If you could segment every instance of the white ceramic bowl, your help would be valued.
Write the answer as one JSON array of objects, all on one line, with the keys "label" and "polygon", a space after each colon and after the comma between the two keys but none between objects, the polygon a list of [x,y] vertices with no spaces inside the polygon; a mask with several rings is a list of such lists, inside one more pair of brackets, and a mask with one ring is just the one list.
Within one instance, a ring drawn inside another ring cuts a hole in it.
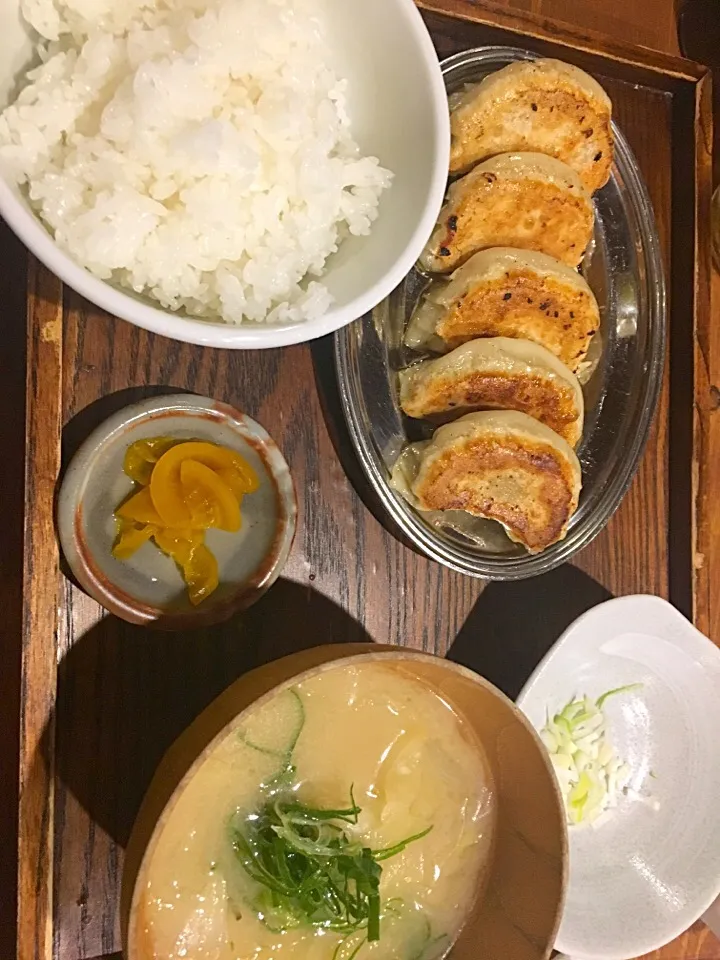
[{"label": "white ceramic bowl", "polygon": [[555,947],[570,957],[585,960],[624,960],[654,951],[674,939],[701,916],[720,892],[720,755],[720,651],[669,604],[657,597],[637,596],[611,600],[592,609],[569,628],[533,674],[518,698],[518,705],[538,730],[545,724],[545,712],[564,705],[574,694],[594,697],[622,685],[638,683],[642,686],[609,699],[604,707],[616,753],[632,767],[628,793],[598,826],[569,827],[569,883],[566,904]]},{"label": "white ceramic bowl", "polygon": [[[380,214],[369,237],[348,238],[330,261],[323,279],[335,301],[324,317],[298,324],[236,326],[189,319],[161,308],[99,280],[61,251],[15,188],[0,178],[0,214],[31,251],[68,285],[105,310],[146,329],[186,342],[225,348],[250,349],[277,347],[310,340],[334,331],[366,313],[386,297],[411,269],[431,232],[443,200],[449,161],[450,137],[446,96],[441,72],[431,40],[413,0],[346,0],[327,4],[332,13],[333,49],[339,72],[349,80],[349,109],[354,136],[364,154],[374,155],[396,175],[391,188],[381,197]],[[20,19],[20,0],[5,0],[0,6],[0,107],[4,107],[32,56],[32,43]]]}]

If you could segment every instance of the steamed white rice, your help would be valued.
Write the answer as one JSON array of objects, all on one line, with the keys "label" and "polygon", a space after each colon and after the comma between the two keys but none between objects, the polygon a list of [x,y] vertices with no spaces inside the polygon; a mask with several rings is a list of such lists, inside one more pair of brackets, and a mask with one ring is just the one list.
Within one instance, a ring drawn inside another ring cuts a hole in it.
[{"label": "steamed white rice", "polygon": [[318,280],[328,258],[347,234],[366,235],[378,213],[379,196],[392,177],[374,157],[361,157],[345,111],[345,82],[332,69],[322,0],[23,0],[24,15],[42,37],[42,65],[28,74],[28,84],[0,117],[0,162],[3,172],[25,188],[32,204],[64,250],[97,276],[158,300],[163,306],[213,320],[283,322],[322,316],[332,299]]}]

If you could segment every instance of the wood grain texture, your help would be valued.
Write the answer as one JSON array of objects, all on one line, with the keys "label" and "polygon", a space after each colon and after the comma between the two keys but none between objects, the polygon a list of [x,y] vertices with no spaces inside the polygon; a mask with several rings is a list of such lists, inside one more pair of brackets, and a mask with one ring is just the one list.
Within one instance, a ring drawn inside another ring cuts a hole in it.
[{"label": "wood grain texture", "polygon": [[[698,248],[702,253],[701,276],[696,288],[696,296],[699,301],[698,323],[695,342],[696,400],[694,427],[695,450],[694,461],[694,491],[696,512],[695,547],[693,566],[695,573],[695,619],[699,629],[714,638],[720,638],[720,604],[713,603],[712,592],[720,583],[720,513],[715,506],[718,473],[720,466],[720,324],[716,321],[720,304],[720,277],[714,273],[710,292],[702,279],[711,269],[710,216],[700,219],[697,225]],[[702,161],[706,175],[696,188],[702,192],[697,200],[705,209],[710,203],[710,172],[712,168],[712,115],[709,82],[703,82],[697,122],[702,134]],[[709,295],[715,308],[710,311]]]},{"label": "wood grain texture", "polygon": [[23,247],[0,220],[0,256],[3,268],[0,272],[0,300],[2,304],[3,346],[0,350],[0,376],[9,415],[0,417],[0,435],[2,495],[0,499],[0,528],[4,532],[0,553],[0,654],[2,661],[0,672],[0,731],[2,738],[0,757],[0,871],[0,957],[13,957],[16,950],[19,778],[22,655],[23,581],[23,537],[25,461],[26,275],[27,257]]},{"label": "wood grain texture", "polygon": [[616,76],[637,82],[641,78],[660,88],[670,89],[674,78],[698,79],[703,70],[691,62],[669,53],[639,48],[630,42],[626,34],[612,30],[600,33],[592,29],[582,17],[561,26],[543,12],[542,2],[538,7],[538,12],[520,9],[510,1],[511,9],[507,9],[509,1],[482,0],[416,0],[418,6],[423,10],[453,17],[456,24],[448,23],[441,29],[449,36],[462,36],[464,22],[473,26],[486,26],[498,31],[498,39],[504,31],[529,38],[541,45],[537,49],[542,52],[542,43],[546,41],[555,45],[555,53],[560,55],[562,45],[566,44],[572,48],[573,60],[583,66],[582,58],[584,54],[597,64],[602,59],[613,59]]},{"label": "wood grain texture", "polygon": [[583,29],[596,32],[606,38],[621,39],[626,43],[674,54],[679,52],[676,28],[676,3],[672,0],[625,0],[621,3],[611,0],[500,0],[495,4],[498,8],[517,15],[529,14],[536,18],[547,18],[552,21],[561,22],[565,28]]},{"label": "wood grain texture", "polygon": [[720,955],[720,942],[710,930],[699,920],[683,935],[662,949],[653,952],[640,959],[642,960],[716,960]]},{"label": "wood grain texture", "polygon": [[58,554],[54,525],[54,493],[60,462],[62,335],[62,287],[60,281],[33,260],[28,274],[28,320],[26,416],[23,596],[24,600],[20,730],[20,783],[18,821],[18,956],[24,958],[45,958],[50,952],[53,926],[52,899],[54,768],[54,741],[53,730],[56,684],[58,587],[59,583]]},{"label": "wood grain texture", "polygon": [[[58,473],[49,468],[61,414],[63,464],[91,429],[116,409],[143,396],[186,389],[225,400],[255,416],[273,435],[290,463],[300,497],[298,536],[282,579],[254,608],[223,627],[175,636],[134,627],[110,617],[67,579],[61,584],[59,628],[54,630],[56,555],[46,542],[40,571],[32,540],[26,542],[26,658],[35,685],[27,687],[24,716],[31,721],[23,747],[25,760],[43,758],[26,804],[33,842],[21,871],[23,902],[20,960],[75,960],[112,955],[120,949],[117,914],[124,845],[144,790],[164,750],[193,717],[241,672],[300,646],[373,638],[445,654],[478,670],[513,695],[552,641],[581,611],[612,594],[652,592],[671,597],[682,609],[690,604],[690,529],[681,530],[690,505],[690,427],[683,442],[682,426],[692,418],[692,367],[683,391],[683,355],[693,358],[693,299],[702,307],[703,272],[695,276],[686,218],[671,191],[672,171],[682,168],[694,191],[693,104],[698,70],[658,54],[639,55],[620,40],[600,43],[592,29],[603,29],[600,7],[613,25],[636,16],[639,0],[620,10],[608,3],[577,3],[577,13],[594,8],[583,25],[562,29],[547,21],[551,0],[523,3],[481,5],[468,0],[432,0],[432,4],[485,22],[456,24],[430,16],[439,52],[507,40],[516,28],[534,35],[524,45],[563,55],[598,72],[613,96],[618,116],[649,183],[671,285],[675,290],[671,356],[658,415],[641,469],[617,515],[575,565],[526,583],[482,585],[424,560],[387,530],[359,472],[344,430],[328,342],[250,354],[205,350],[156,337],[107,316],[67,289],[61,301],[57,283],[39,268],[33,274],[53,295],[30,300],[28,415],[29,437],[45,454],[28,453],[29,534],[48,527],[47,485]],[[720,957],[706,938],[692,931],[661,955],[662,960]],[[39,332],[61,302],[63,367]],[[641,85],[627,83],[639,58]],[[577,57],[553,43],[580,45]],[[662,5],[645,0],[647,18]],[[572,12],[566,0],[553,0],[557,7]],[[35,629],[44,612],[46,632]],[[668,534],[679,534],[670,552]],[[43,882],[52,865],[52,884]]]}]

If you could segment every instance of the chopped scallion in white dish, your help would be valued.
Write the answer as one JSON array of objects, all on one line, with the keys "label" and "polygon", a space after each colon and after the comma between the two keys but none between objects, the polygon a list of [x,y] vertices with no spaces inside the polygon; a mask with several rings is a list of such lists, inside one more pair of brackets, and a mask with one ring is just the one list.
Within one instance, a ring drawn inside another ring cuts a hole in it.
[{"label": "chopped scallion in white dish", "polygon": [[547,749],[561,789],[569,825],[594,824],[604,812],[616,806],[618,797],[628,782],[631,772],[629,766],[618,757],[608,737],[603,705],[609,697],[636,688],[640,684],[632,684],[607,691],[595,701],[586,696],[570,700],[562,710],[551,718],[549,714],[540,735]]}]

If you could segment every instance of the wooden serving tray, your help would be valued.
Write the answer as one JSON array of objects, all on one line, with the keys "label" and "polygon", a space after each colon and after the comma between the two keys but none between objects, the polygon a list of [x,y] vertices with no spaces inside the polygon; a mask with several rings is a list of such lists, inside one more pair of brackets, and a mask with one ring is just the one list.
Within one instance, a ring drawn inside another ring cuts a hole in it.
[{"label": "wooden serving tray", "polygon": [[[156,337],[98,311],[30,258],[7,232],[2,234],[4,412],[0,422],[3,548],[0,552],[0,614],[7,637],[0,673],[0,820],[10,837],[0,847],[0,956],[22,960],[86,960],[119,952],[118,906],[124,845],[150,775],[172,740],[204,706],[246,669],[290,651],[328,641],[373,640],[406,644],[464,661],[515,695],[544,650],[581,611],[612,594],[651,592],[668,598],[720,642],[720,599],[711,595],[712,578],[720,584],[720,512],[710,498],[713,469],[719,480],[720,331],[711,329],[709,307],[710,98],[706,73],[694,64],[556,26],[530,14],[519,16],[468,0],[427,0],[421,3],[441,57],[471,46],[511,43],[579,64],[602,79],[644,174],[655,208],[671,297],[669,358],[660,405],[642,466],[618,513],[576,564],[532,581],[484,586],[423,559],[384,528],[381,515],[364,486],[342,425],[329,342],[254,353],[219,352]],[[54,527],[54,495],[63,464],[91,428],[124,404],[155,392],[186,390],[228,401],[261,421],[286,453],[300,496],[299,534],[280,582],[246,615],[222,627],[174,636],[132,626],[110,617],[61,574]],[[672,948],[662,956],[696,956]]]}]

